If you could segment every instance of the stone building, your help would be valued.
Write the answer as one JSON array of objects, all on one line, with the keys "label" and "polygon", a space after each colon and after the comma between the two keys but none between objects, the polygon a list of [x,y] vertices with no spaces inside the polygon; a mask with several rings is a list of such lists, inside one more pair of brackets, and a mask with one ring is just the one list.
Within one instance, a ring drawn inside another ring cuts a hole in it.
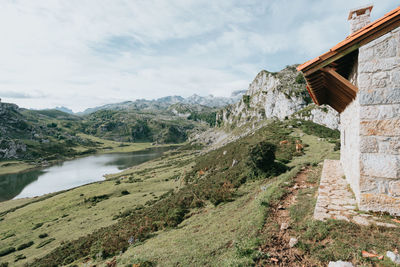
[{"label": "stone building", "polygon": [[328,104],[340,113],[341,147],[341,166],[348,182],[355,195],[359,209],[367,211],[381,211],[400,216],[400,7],[393,10],[381,18],[371,23],[369,19],[372,6],[368,6],[350,11],[348,19],[350,23],[350,35],[344,40],[333,47],[326,53],[301,65],[297,69],[303,72],[307,82],[307,88],[314,102],[319,105]]}]

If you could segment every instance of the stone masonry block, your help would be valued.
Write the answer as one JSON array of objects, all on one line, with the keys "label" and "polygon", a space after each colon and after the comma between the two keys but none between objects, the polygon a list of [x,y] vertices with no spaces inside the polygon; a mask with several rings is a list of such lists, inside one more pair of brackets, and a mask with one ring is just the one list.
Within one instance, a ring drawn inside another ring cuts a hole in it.
[{"label": "stone masonry block", "polygon": [[360,124],[360,135],[368,136],[372,135],[385,136],[400,136],[400,118],[395,118],[393,119],[380,120],[366,121],[361,121]]},{"label": "stone masonry block", "polygon": [[369,211],[381,211],[390,213],[392,215],[400,215],[400,197],[394,197],[384,194],[362,193],[364,194],[360,194],[360,198],[359,205],[360,210]]},{"label": "stone masonry block", "polygon": [[371,105],[367,106],[360,106],[360,119],[365,120],[372,120],[379,119],[379,110],[376,105]]},{"label": "stone masonry block", "polygon": [[400,104],[387,104],[383,105],[364,105],[360,107],[360,119],[363,120],[374,120],[391,119],[399,117],[400,111]]},{"label": "stone masonry block", "polygon": [[389,150],[388,152],[392,154],[400,154],[400,138],[391,138],[391,140],[389,142]]},{"label": "stone masonry block", "polygon": [[386,154],[399,155],[400,155],[400,137],[382,137],[376,136],[376,137],[378,144],[378,153]]},{"label": "stone masonry block", "polygon": [[400,86],[400,70],[394,70],[389,74],[390,78],[390,87],[397,88],[399,88]]},{"label": "stone masonry block", "polygon": [[359,93],[359,101],[361,105],[382,104],[393,104],[400,103],[400,88],[375,88],[377,89],[360,90]]},{"label": "stone masonry block", "polygon": [[385,88],[388,84],[389,86],[390,81],[390,77],[387,72],[379,72],[374,74],[373,73],[372,82],[372,87],[375,88]]},{"label": "stone masonry block", "polygon": [[360,90],[367,89],[371,88],[372,74],[373,73],[361,73],[358,77],[357,81],[358,87]]},{"label": "stone masonry block", "polygon": [[364,62],[360,62],[358,69],[359,73],[376,73],[381,71],[383,72],[390,71],[397,68],[398,70],[400,62],[400,58],[396,57],[391,57],[389,58],[375,58],[371,60]]},{"label": "stone masonry block", "polygon": [[360,152],[363,153],[377,153],[379,148],[377,138],[369,136],[364,136],[360,137]]},{"label": "stone masonry block", "polygon": [[360,176],[359,184],[359,188],[361,193],[378,193],[378,185],[377,180],[376,178],[363,175]]},{"label": "stone masonry block", "polygon": [[396,40],[397,39],[393,36],[389,36],[392,38],[387,38],[383,41],[378,43],[374,46],[374,56],[382,58],[395,57],[397,54],[397,50],[398,46]]},{"label": "stone masonry block", "polygon": [[359,54],[358,58],[359,62],[366,62],[374,59],[374,48],[372,47],[366,47],[364,46],[359,49]]},{"label": "stone masonry block", "polygon": [[395,179],[400,178],[400,155],[393,155],[370,153],[363,153],[360,157],[360,171],[361,175],[366,176],[378,177]]},{"label": "stone masonry block", "polygon": [[400,197],[400,180],[395,180],[397,181],[390,181],[388,187],[388,192],[390,196],[399,197]]}]

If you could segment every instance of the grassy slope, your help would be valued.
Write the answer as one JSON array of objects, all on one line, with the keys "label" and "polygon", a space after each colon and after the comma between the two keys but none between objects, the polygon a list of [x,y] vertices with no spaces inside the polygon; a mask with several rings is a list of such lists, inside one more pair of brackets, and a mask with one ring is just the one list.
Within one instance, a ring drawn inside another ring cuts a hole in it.
[{"label": "grassy slope", "polygon": [[[280,187],[284,185],[298,172],[301,166],[320,162],[325,158],[338,158],[338,152],[333,152],[333,145],[325,141],[318,141],[318,137],[303,134],[301,138],[305,144],[309,144],[303,156],[294,158],[289,165],[296,168],[271,180],[265,180],[248,183],[239,190],[241,197],[235,200],[216,207],[210,205],[204,210],[185,221],[176,229],[160,232],[154,237],[137,246],[129,248],[122,256],[117,258],[119,262],[125,264],[143,261],[148,261],[165,266],[199,266],[203,265],[220,266],[232,266],[252,264],[253,250],[259,242],[257,236],[264,223],[267,202],[279,197],[281,191]],[[300,131],[295,131],[292,135],[299,136]],[[268,186],[266,192],[260,189]]]},{"label": "grassy slope", "polygon": [[[176,155],[168,158],[164,157],[156,162],[144,164],[138,168],[124,172],[114,177],[122,179],[118,186],[115,180],[85,186],[41,200],[31,200],[34,202],[7,214],[1,222],[2,236],[17,234],[2,241],[0,250],[12,246],[16,247],[31,240],[35,243],[32,247],[1,258],[12,263],[15,256],[21,253],[29,259],[17,262],[23,263],[46,254],[64,241],[75,239],[99,228],[113,223],[112,217],[154,198],[146,192],[150,190],[157,196],[169,190],[181,186],[182,182],[175,181],[196,161],[197,166],[188,173],[197,173],[197,169],[213,166],[209,175],[218,181],[224,181],[224,175],[240,177],[236,178],[228,177],[235,184],[247,172],[245,162],[249,145],[265,138],[275,143],[286,138],[293,140],[300,137],[299,130],[287,130],[276,124],[277,128],[271,127],[262,129],[255,134],[201,157]],[[154,262],[168,262],[172,265],[178,262],[188,264],[193,263],[193,257],[187,255],[196,254],[196,263],[210,264],[215,259],[214,263],[221,260],[225,262],[249,262],[248,253],[257,243],[257,232],[262,226],[265,214],[265,200],[281,192],[278,185],[295,175],[301,165],[319,162],[331,152],[333,145],[325,141],[318,142],[317,137],[303,135],[302,140],[310,145],[305,156],[294,158],[290,166],[297,166],[291,171],[272,180],[250,181],[240,186],[235,193],[235,201],[216,206],[208,204],[205,209],[195,209],[186,215],[187,219],[176,229],[160,231],[157,235],[123,254],[122,262],[126,262],[132,254],[147,258]],[[54,242],[39,249],[35,247],[42,241],[37,236],[44,232],[49,234],[49,238],[55,238]],[[110,197],[94,206],[84,202],[85,198],[106,194]],[[281,159],[290,156],[293,150],[279,147],[277,154]],[[239,165],[234,168],[225,168],[232,164],[233,157],[239,160]],[[176,246],[158,246],[159,242],[166,244],[174,239]],[[4,205],[17,206],[10,201],[0,204],[0,210],[5,210]],[[142,183],[128,183],[129,179],[147,179]],[[272,183],[266,191],[260,191],[260,185]],[[205,195],[218,196],[218,187]],[[36,223],[45,223],[39,229],[31,230]],[[132,194],[121,196],[122,190],[127,190]],[[33,215],[32,219],[28,221],[23,219]],[[222,155],[224,149],[229,151],[226,155]],[[153,257],[147,254],[154,251]],[[191,243],[192,238],[198,242]],[[192,214],[198,210],[199,214]],[[292,137],[288,136],[291,131]]]},{"label": "grassy slope", "polygon": [[[308,178],[310,183],[314,183],[313,188],[300,189],[297,202],[290,208],[291,218],[291,235],[299,237],[299,243],[296,249],[300,250],[308,260],[318,266],[325,266],[329,260],[351,260],[355,263],[372,265],[374,260],[361,259],[360,253],[362,249],[383,253],[387,250],[393,250],[400,241],[400,233],[398,229],[387,229],[374,226],[364,227],[340,221],[316,222],[312,221],[312,215],[319,178],[317,165],[325,158],[337,159],[340,151],[334,151],[334,144],[318,137],[304,134],[298,129],[293,129],[292,137],[301,139],[306,146],[304,155],[293,158],[288,164],[293,169],[274,178],[249,181],[238,187],[233,200],[214,206],[208,202],[204,207],[191,209],[182,222],[176,228],[165,228],[149,236],[147,240],[138,242],[116,257],[118,264],[127,264],[148,262],[164,266],[243,266],[252,265],[256,260],[269,256],[256,248],[268,241],[268,235],[259,234],[261,229],[267,227],[271,232],[279,230],[279,225],[271,224],[268,215],[270,205],[277,205],[293,182],[293,178],[304,165],[314,166],[313,176]],[[78,193],[91,189],[97,192],[108,192],[112,195],[109,200],[102,202],[91,208],[85,219],[91,220],[89,224],[107,222],[108,217],[112,217],[119,212],[114,208],[129,205],[129,209],[146,201],[135,195],[143,192],[133,192],[138,183],[132,183],[128,190],[132,193],[122,197],[118,196],[123,188],[127,188],[129,179],[144,178],[149,179],[148,190],[156,191],[152,188],[160,183],[163,186],[160,193],[183,185],[182,180],[165,181],[163,177],[179,179],[186,170],[197,170],[195,163],[201,166],[201,158],[194,154],[183,157],[178,154],[171,158],[164,157],[156,162],[141,165],[140,169],[128,170],[120,174],[112,176],[113,180],[76,189],[58,196],[60,198],[68,195],[76,197]],[[42,227],[33,231],[37,234],[49,224],[62,226],[61,220],[72,218],[76,221],[73,231],[87,231],[94,228],[79,229],[84,220],[77,220],[71,209],[68,217],[59,219],[62,212],[57,215],[58,221],[45,223]],[[39,240],[32,234],[35,245],[20,252],[32,259],[34,253],[38,256],[43,255],[57,245],[62,236],[42,251],[34,248]],[[32,208],[36,204],[32,204],[6,216],[4,221],[0,222],[0,226],[7,225],[17,232],[17,228],[11,225],[19,220],[9,221],[12,216],[23,210]],[[232,147],[224,147],[211,153],[215,161],[222,161],[221,156],[224,149],[241,149],[238,143]],[[29,241],[18,236],[9,238],[10,240],[18,239],[13,245]],[[103,266],[107,260],[91,259],[92,263]],[[12,262],[17,252],[0,259]],[[49,205],[58,197],[54,197],[42,202]],[[81,204],[75,211],[84,214],[82,207],[89,208]],[[380,265],[391,265],[386,258]],[[115,185],[116,179],[122,179],[119,185]],[[27,231],[33,224],[27,222]],[[93,215],[102,212],[102,216]],[[74,263],[83,263],[81,259]],[[0,211],[5,209],[0,204]],[[15,204],[10,202],[10,207]]]},{"label": "grassy slope", "polygon": [[[0,223],[0,233],[1,239],[13,233],[16,235],[0,241],[0,250],[12,246],[16,247],[21,244],[30,241],[36,243],[31,247],[1,258],[1,261],[7,261],[13,264],[15,255],[20,254],[26,255],[27,259],[16,262],[21,264],[46,254],[63,241],[71,240],[108,225],[115,223],[114,216],[140,205],[144,205],[147,201],[155,199],[166,192],[179,186],[179,180],[169,179],[182,171],[188,166],[172,167],[165,163],[165,157],[136,167],[131,171],[134,176],[142,181],[129,182],[128,178],[118,183],[114,180],[109,180],[84,186],[61,193],[49,198],[44,197],[32,199],[14,200],[0,203],[0,211],[3,212],[21,205],[27,205],[13,212],[9,212]],[[84,199],[105,194],[109,195],[109,199],[100,202],[95,205],[90,202],[85,203]],[[53,242],[39,249],[35,248],[39,243],[50,238],[56,238]],[[194,157],[188,153],[179,157],[182,160]],[[38,234],[47,233],[50,237],[43,239],[39,239]],[[39,229],[31,230],[37,223],[44,223]],[[122,196],[121,192],[127,190],[130,194]],[[168,160],[175,160],[177,156],[172,156]]]}]

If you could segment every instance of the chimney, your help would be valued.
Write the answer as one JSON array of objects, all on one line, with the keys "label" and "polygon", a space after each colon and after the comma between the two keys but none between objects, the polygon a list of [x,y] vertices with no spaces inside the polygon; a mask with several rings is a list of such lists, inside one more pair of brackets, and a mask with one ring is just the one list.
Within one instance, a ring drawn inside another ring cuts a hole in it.
[{"label": "chimney", "polygon": [[351,34],[357,31],[370,23],[370,14],[373,7],[373,5],[369,5],[367,6],[366,6],[350,10],[349,14],[348,19],[350,23],[350,34]]}]

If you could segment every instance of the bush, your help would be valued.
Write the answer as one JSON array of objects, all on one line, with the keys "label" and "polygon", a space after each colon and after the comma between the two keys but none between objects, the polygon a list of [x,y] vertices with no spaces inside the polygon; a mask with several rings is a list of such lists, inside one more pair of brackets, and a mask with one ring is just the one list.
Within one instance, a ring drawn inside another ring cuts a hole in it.
[{"label": "bush", "polygon": [[52,128],[56,128],[57,127],[57,123],[52,122],[52,123],[47,124],[47,127]]},{"label": "bush", "polygon": [[34,230],[41,227],[43,224],[44,223],[38,223],[31,229]]},{"label": "bush", "polygon": [[247,108],[250,108],[250,95],[243,95],[242,98],[244,103],[246,104]]},{"label": "bush", "polygon": [[274,163],[275,159],[275,155],[276,147],[274,144],[263,141],[250,147],[249,152],[249,161],[251,166],[255,169],[259,169],[265,172],[267,172]]},{"label": "bush", "polygon": [[14,261],[15,262],[19,261],[20,260],[26,259],[26,256],[22,254],[18,254],[20,255],[16,255]]},{"label": "bush", "polygon": [[296,77],[295,79],[296,83],[301,84],[305,84],[306,82],[304,77],[302,73],[299,73]]},{"label": "bush", "polygon": [[124,191],[121,191],[121,195],[126,195],[130,194],[130,192],[126,190],[122,190]]},{"label": "bush", "polygon": [[15,247],[10,247],[6,248],[0,251],[0,257],[3,256],[7,255],[16,251]]},{"label": "bush", "polygon": [[18,252],[19,251],[29,247],[33,245],[35,243],[32,241],[28,241],[30,242],[24,243],[22,244],[17,247]]},{"label": "bush", "polygon": [[38,237],[42,239],[48,237],[48,234],[46,233],[42,233],[44,234],[40,234]]},{"label": "bush", "polygon": [[40,248],[50,243],[55,240],[55,238],[52,238],[45,240],[37,245],[36,248]]}]

